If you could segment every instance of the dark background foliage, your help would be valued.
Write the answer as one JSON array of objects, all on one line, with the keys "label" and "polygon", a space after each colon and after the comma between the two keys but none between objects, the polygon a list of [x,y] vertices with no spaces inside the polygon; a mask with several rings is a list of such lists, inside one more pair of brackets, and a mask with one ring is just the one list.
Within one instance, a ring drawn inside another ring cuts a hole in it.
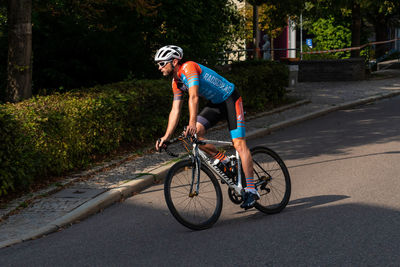
[{"label": "dark background foliage", "polygon": [[[225,0],[194,1],[162,0],[158,1],[148,0],[68,0],[34,0],[32,17],[33,29],[33,93],[63,92],[70,89],[114,82],[126,79],[159,77],[159,73],[153,62],[153,56],[157,48],[170,44],[177,44],[184,48],[185,58],[213,65],[221,52],[235,39],[239,31],[241,19],[236,9]],[[0,2],[0,54],[1,92],[5,89],[7,53],[7,29],[5,4]]]}]

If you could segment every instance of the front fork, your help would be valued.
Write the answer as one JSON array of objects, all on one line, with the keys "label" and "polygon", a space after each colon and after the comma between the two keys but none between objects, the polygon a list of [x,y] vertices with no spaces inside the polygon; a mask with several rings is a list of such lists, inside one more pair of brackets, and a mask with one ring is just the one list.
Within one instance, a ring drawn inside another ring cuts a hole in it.
[{"label": "front fork", "polygon": [[[195,145],[193,151],[193,156],[191,157],[193,165],[194,164],[195,165],[193,169],[192,167],[192,181],[190,186],[189,197],[191,197],[191,198],[198,195],[199,193],[200,180],[201,162],[200,158],[198,155],[198,145]],[[197,181],[196,185],[196,189],[197,190],[193,191],[194,186],[196,179]]]}]

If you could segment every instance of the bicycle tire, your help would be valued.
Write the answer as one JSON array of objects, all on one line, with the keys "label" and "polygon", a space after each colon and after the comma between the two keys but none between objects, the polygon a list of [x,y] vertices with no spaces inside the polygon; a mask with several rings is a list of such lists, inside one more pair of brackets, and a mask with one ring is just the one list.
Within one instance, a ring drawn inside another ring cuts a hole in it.
[{"label": "bicycle tire", "polygon": [[[221,214],[223,201],[221,189],[219,184],[213,173],[204,165],[201,166],[199,195],[190,197],[189,195],[191,182],[192,178],[192,169],[195,167],[191,160],[184,160],[177,163],[171,167],[164,182],[164,194],[167,205],[170,211],[177,221],[183,225],[193,230],[203,230],[209,228],[217,221]],[[206,212],[206,207],[209,207],[212,211]],[[193,214],[189,210],[190,208],[194,208]]]},{"label": "bicycle tire", "polygon": [[260,195],[260,199],[256,203],[255,208],[265,213],[270,214],[278,213],[284,209],[289,202],[291,191],[291,184],[289,172],[284,162],[277,153],[266,147],[258,146],[251,149],[251,154],[253,159],[254,177],[257,183],[264,180],[269,180],[266,184],[257,187],[258,191]]}]

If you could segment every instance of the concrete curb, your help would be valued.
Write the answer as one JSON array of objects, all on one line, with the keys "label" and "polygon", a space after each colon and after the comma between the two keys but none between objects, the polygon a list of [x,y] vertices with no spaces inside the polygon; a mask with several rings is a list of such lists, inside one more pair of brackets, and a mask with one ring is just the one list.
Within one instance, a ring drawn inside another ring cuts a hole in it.
[{"label": "concrete curb", "polygon": [[[167,174],[169,169],[175,163],[171,163],[155,169],[150,175],[146,175],[103,193],[83,204],[69,213],[49,224],[41,228],[15,239],[0,242],[0,248],[10,246],[25,241],[35,239],[56,231],[63,227],[87,217],[107,207],[114,203],[119,201],[141,191],[151,185],[156,181],[162,181]],[[338,110],[345,109],[376,101],[381,99],[388,98],[400,95],[400,92],[392,92],[394,93],[381,94],[354,101],[350,101],[336,106],[330,107],[278,123],[272,125],[268,127],[250,132],[247,136],[248,139],[253,139],[270,133],[279,129],[293,125],[304,121],[319,117]]]}]

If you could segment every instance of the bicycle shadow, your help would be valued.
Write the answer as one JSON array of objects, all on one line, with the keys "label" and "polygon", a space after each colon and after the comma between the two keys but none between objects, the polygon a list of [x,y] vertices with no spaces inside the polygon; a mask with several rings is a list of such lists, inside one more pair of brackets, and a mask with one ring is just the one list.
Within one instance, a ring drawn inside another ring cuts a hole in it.
[{"label": "bicycle shadow", "polygon": [[[340,195],[321,195],[319,196],[307,197],[289,201],[288,205],[286,207],[283,211],[284,212],[290,212],[302,210],[335,202],[350,198],[350,196]],[[250,216],[253,217],[266,216],[269,215],[261,212],[258,212]],[[236,214],[242,214],[248,212],[244,210],[239,210],[241,211],[236,212]]]},{"label": "bicycle shadow", "polygon": [[312,207],[318,206],[350,198],[349,196],[341,195],[322,195],[320,196],[316,196],[303,198],[290,201],[285,209],[287,211],[294,211],[311,208]]}]

